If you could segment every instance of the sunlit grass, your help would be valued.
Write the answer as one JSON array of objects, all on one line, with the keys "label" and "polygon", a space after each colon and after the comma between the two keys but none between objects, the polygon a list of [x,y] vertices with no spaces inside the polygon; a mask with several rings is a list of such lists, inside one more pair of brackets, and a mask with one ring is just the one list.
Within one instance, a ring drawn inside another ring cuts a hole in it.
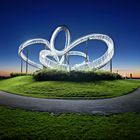
[{"label": "sunlit grass", "polygon": [[21,76],[13,78],[0,81],[0,90],[3,90],[9,92],[27,96],[39,97],[52,98],[106,98],[120,96],[128,93],[136,89],[140,84],[140,80],[118,80],[108,81],[88,82],[75,82],[55,81],[51,81],[37,82],[31,77],[33,76]]}]

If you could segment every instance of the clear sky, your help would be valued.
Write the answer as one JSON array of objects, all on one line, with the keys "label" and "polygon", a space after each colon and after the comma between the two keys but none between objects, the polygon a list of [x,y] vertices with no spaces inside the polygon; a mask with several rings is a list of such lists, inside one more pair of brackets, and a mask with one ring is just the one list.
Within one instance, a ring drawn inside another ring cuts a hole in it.
[{"label": "clear sky", "polygon": [[[36,38],[44,38],[50,40],[51,35],[55,28],[60,25],[67,25],[71,31],[71,35],[72,41],[82,36],[92,33],[101,33],[109,35],[113,39],[115,43],[115,54],[113,58],[113,67],[114,71],[118,71],[123,74],[127,74],[132,73],[136,76],[140,76],[140,11],[140,6],[139,0],[67,0],[63,1],[61,0],[57,1],[51,0],[50,1],[46,0],[0,0],[0,71],[1,75],[4,72],[20,71],[20,59],[17,53],[19,45],[25,41],[29,39]],[[104,53],[107,48],[102,42],[98,41],[89,41],[88,46],[88,53],[91,60],[96,59]],[[29,46],[29,58],[37,62],[38,62],[38,55],[39,51],[43,49],[43,46],[39,45]],[[61,50],[64,46],[65,38],[63,31],[57,38],[55,44],[57,49]],[[71,63],[77,63],[82,61],[76,57],[70,59]],[[84,43],[74,49],[84,51],[85,45]],[[30,67],[30,70],[36,70],[34,69]]]}]

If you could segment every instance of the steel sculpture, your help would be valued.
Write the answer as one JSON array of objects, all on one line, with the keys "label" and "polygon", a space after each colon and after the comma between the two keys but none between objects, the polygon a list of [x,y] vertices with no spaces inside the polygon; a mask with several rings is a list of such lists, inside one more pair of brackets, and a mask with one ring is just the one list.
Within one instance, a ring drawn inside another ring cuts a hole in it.
[{"label": "steel sculpture", "polygon": [[[109,36],[102,34],[90,34],[82,37],[72,42],[71,41],[70,32],[68,28],[64,26],[59,26],[61,27],[57,27],[55,31],[54,31],[50,40],[50,43],[48,40],[40,38],[32,39],[27,41],[20,45],[18,52],[19,56],[25,61],[29,64],[39,69],[43,69],[43,67],[45,67],[55,69],[60,69],[69,71],[70,70],[84,70],[95,69],[99,69],[106,65],[109,61],[110,62],[114,54],[114,45],[113,41]],[[99,40],[105,42],[108,48],[107,50],[102,56],[95,60],[90,62],[89,60],[89,56],[86,55],[88,54],[78,51],[71,51],[72,49],[81,43],[88,41],[89,40]],[[40,51],[39,58],[39,60],[41,64],[39,64],[29,59],[23,52],[25,48],[33,44],[43,44],[45,45],[45,49]],[[60,32],[63,31],[65,32],[66,40],[64,49],[60,51],[55,49],[54,43],[55,41],[55,39],[59,32]],[[83,61],[82,63],[73,65],[74,66],[70,66],[70,64],[66,63],[66,56],[77,56],[75,55],[81,56],[87,59],[89,61]]]}]

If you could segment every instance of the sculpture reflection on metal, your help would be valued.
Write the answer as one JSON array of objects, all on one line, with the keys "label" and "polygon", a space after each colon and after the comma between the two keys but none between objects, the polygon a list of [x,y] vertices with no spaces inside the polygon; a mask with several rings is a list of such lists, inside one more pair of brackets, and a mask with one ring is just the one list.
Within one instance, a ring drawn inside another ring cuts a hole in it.
[{"label": "sculpture reflection on metal", "polygon": [[[102,34],[90,34],[82,37],[72,42],[71,41],[70,32],[68,28],[64,26],[59,26],[61,27],[57,27],[55,31],[54,31],[50,40],[50,43],[48,40],[40,38],[33,39],[29,40],[24,43],[20,45],[18,52],[19,56],[25,61],[29,64],[39,69],[43,69],[43,67],[45,67],[55,69],[60,69],[69,71],[70,70],[82,70],[95,69],[99,69],[106,65],[112,58],[114,54],[114,45],[113,41],[109,36]],[[84,53],[79,51],[71,51],[72,49],[81,43],[88,41],[89,40],[100,40],[106,43],[106,44],[108,48],[107,50],[102,56],[95,60],[91,62],[89,60],[89,56],[86,56],[88,55]],[[39,58],[39,60],[41,64],[39,64],[27,58],[27,57],[23,52],[24,49],[30,45],[32,45],[33,44],[43,44],[45,45],[45,49],[40,51]],[[63,50],[59,51],[60,50],[56,50],[54,45],[55,39],[59,32],[63,31],[64,30],[66,38],[65,46]],[[83,61],[82,63],[71,66],[67,63],[66,62],[66,56],[75,56],[73,55],[78,56],[76,55],[83,57],[87,59],[89,61]]]}]

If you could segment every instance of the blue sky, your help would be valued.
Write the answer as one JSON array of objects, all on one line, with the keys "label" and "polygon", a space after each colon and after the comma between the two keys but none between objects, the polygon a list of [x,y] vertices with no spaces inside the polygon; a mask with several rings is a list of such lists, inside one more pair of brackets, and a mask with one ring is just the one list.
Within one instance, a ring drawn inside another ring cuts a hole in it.
[{"label": "blue sky", "polygon": [[[1,0],[0,3],[0,71],[20,71],[20,59],[17,53],[19,45],[25,41],[32,38],[44,38],[49,40],[53,31],[57,26],[62,25],[67,25],[71,31],[71,35],[72,41],[82,36],[92,33],[101,33],[109,35],[113,39],[115,43],[115,54],[113,58],[113,66],[114,70],[126,71],[126,73],[131,72],[135,72],[140,73],[140,34],[139,36],[140,15],[139,0],[87,0],[83,1],[77,0],[64,1],[60,0],[59,1],[37,0]],[[106,48],[105,44],[99,41],[90,41],[88,44],[88,52],[91,59],[95,59],[101,55],[105,52]],[[38,62],[38,52],[44,48],[41,45],[29,46],[30,58]],[[64,47],[65,37],[63,32],[56,38],[56,48],[60,50]],[[76,50],[84,50],[85,45],[84,43],[76,48]],[[71,58],[71,62],[77,63],[81,60],[76,57],[75,58]]]}]

